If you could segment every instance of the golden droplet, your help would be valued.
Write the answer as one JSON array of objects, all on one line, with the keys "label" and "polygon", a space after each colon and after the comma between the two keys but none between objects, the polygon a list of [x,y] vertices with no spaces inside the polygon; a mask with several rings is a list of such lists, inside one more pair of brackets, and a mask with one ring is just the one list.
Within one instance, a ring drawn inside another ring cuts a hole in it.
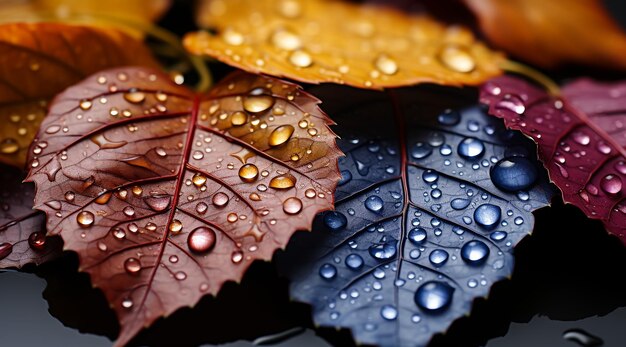
[{"label": "golden droplet", "polygon": [[248,117],[246,113],[240,111],[236,111],[238,112],[233,113],[231,117],[231,124],[234,126],[240,126],[246,123],[248,119]]},{"label": "golden droplet", "polygon": [[299,121],[298,126],[303,129],[307,128],[308,126],[308,121],[303,119]]},{"label": "golden droplet", "polygon": [[143,92],[135,91],[131,91],[124,94],[124,99],[129,102],[134,104],[138,104],[143,102],[144,101],[146,97],[144,93]]},{"label": "golden droplet", "polygon": [[95,201],[98,204],[103,205],[107,203],[110,199],[112,195],[112,192],[107,192],[97,197]]},{"label": "golden droplet", "polygon": [[239,170],[239,177],[240,177],[242,181],[250,183],[250,182],[254,182],[257,178],[259,173],[258,168],[253,164],[244,164]]},{"label": "golden droplet", "polygon": [[292,51],[297,49],[301,47],[301,42],[300,37],[288,30],[281,29],[274,32],[271,38],[272,43],[278,48],[283,50]]},{"label": "golden droplet", "polygon": [[289,60],[293,65],[297,67],[304,68],[310,67],[313,63],[313,60],[310,54],[303,50],[296,50],[289,56]]},{"label": "golden droplet", "polygon": [[294,187],[296,183],[296,179],[293,175],[289,174],[285,174],[274,177],[270,180],[269,187],[276,189],[289,189]]},{"label": "golden droplet", "polygon": [[384,74],[389,75],[393,75],[397,73],[398,69],[398,67],[396,61],[386,55],[382,54],[376,59],[375,64],[376,68],[381,72]]},{"label": "golden droplet", "polygon": [[255,201],[261,201],[261,198],[259,194],[255,193],[251,193],[249,196],[250,200]]},{"label": "golden droplet", "polygon": [[305,196],[310,199],[315,198],[316,194],[317,194],[315,190],[312,188],[308,188],[305,192]]},{"label": "golden droplet", "polygon": [[80,100],[79,107],[83,110],[89,110],[92,106],[92,102],[88,100],[82,100],[81,102]]},{"label": "golden droplet", "polygon": [[468,73],[472,71],[476,68],[476,62],[468,51],[468,50],[462,47],[455,45],[447,45],[440,51],[439,56],[440,61],[448,68],[455,71],[464,73]]},{"label": "golden droplet", "polygon": [[95,217],[94,214],[88,211],[82,211],[76,216],[78,224],[82,227],[87,227],[91,226],[94,222]]},{"label": "golden droplet", "polygon": [[192,181],[193,183],[196,187],[200,187],[202,186],[206,183],[207,179],[208,178],[199,173],[197,173],[192,177]]},{"label": "golden droplet", "polygon": [[310,136],[314,136],[317,135],[318,131],[316,128],[309,128],[311,129],[307,129],[309,130],[307,131]]},{"label": "golden droplet", "polygon": [[176,219],[174,219],[169,225],[169,231],[175,234],[177,234],[181,232],[183,228],[183,225],[181,221]]},{"label": "golden droplet", "polygon": [[238,46],[244,43],[244,36],[240,33],[234,30],[235,29],[227,28],[229,29],[224,30],[221,36],[224,41],[225,42],[230,45],[234,46]]},{"label": "golden droplet", "polygon": [[132,186],[132,192],[135,196],[139,196],[143,193],[143,189],[142,188],[138,186],[134,186],[133,188]]},{"label": "golden droplet", "polygon": [[283,202],[283,208],[284,212],[291,215],[298,214],[302,209],[303,205],[301,200],[295,197],[291,197],[289,198]]},{"label": "golden droplet", "polygon": [[227,216],[227,221],[231,223],[233,223],[237,221],[238,219],[238,217],[236,213],[229,213]]},{"label": "golden droplet", "polygon": [[243,106],[246,111],[253,113],[258,113],[263,112],[273,106],[275,99],[270,95],[252,95],[244,98],[243,102]]},{"label": "golden droplet", "polygon": [[290,125],[281,125],[273,130],[269,137],[268,142],[270,146],[277,146],[282,144],[288,141],[291,137],[294,131],[294,127]]},{"label": "golden droplet", "polygon": [[19,150],[19,145],[16,140],[15,140],[11,138],[7,138],[0,142],[0,153],[5,154],[13,154],[18,152]]}]

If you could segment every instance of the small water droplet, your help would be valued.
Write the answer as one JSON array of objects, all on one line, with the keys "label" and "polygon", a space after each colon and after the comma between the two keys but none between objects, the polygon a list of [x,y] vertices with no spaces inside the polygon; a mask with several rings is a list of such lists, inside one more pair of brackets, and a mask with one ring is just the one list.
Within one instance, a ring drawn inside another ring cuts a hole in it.
[{"label": "small water droplet", "polygon": [[254,182],[258,177],[259,172],[257,167],[253,164],[244,164],[239,170],[239,177],[240,177],[242,181],[250,183],[250,182]]},{"label": "small water droplet", "polygon": [[439,267],[444,265],[447,261],[449,257],[449,256],[448,252],[442,249],[436,249],[431,252],[429,256],[429,260],[434,266]]},{"label": "small water droplet", "polygon": [[337,271],[336,267],[334,265],[326,263],[321,266],[319,270],[319,275],[323,278],[329,280],[335,278]]},{"label": "small water droplet", "polygon": [[360,269],[363,265],[364,261],[362,257],[360,255],[356,254],[351,254],[346,257],[345,262],[346,266],[352,270],[356,270]]},{"label": "small water droplet", "polygon": [[91,226],[94,222],[95,218],[94,214],[88,211],[82,211],[77,215],[76,219],[78,223],[81,227],[87,227]]},{"label": "small water droplet", "polygon": [[444,47],[443,47],[438,56],[443,65],[452,70],[456,72],[464,73],[468,73],[473,71],[476,67],[476,63],[470,52],[464,47],[457,45],[450,44]]},{"label": "small water droplet", "polygon": [[228,195],[222,192],[218,192],[213,195],[212,200],[212,204],[217,207],[223,207],[227,205],[230,199]]},{"label": "small water droplet", "polygon": [[289,61],[295,66],[301,68],[305,68],[310,67],[313,63],[313,59],[309,53],[307,51],[303,50],[296,50],[291,53],[289,57]]},{"label": "small water droplet", "polygon": [[374,258],[380,260],[386,260],[395,257],[397,250],[397,241],[394,239],[385,240],[385,236],[380,242],[369,247],[368,250],[369,254]]},{"label": "small water droplet", "polygon": [[458,124],[460,121],[460,115],[458,111],[450,110],[452,109],[447,109],[442,113],[438,115],[438,122],[443,125],[452,126]]},{"label": "small water droplet", "polygon": [[240,263],[243,259],[243,252],[239,251],[234,251],[231,256],[231,261],[234,263]]},{"label": "small water droplet", "polygon": [[421,142],[419,142],[412,148],[411,152],[411,156],[416,159],[422,159],[427,157],[432,153],[432,149],[433,148],[428,145]]},{"label": "small water droplet", "polygon": [[374,63],[375,67],[381,72],[386,75],[392,75],[396,74],[398,70],[398,66],[395,60],[388,56],[383,54],[378,56]]},{"label": "small water droplet", "polygon": [[127,102],[135,104],[138,104],[144,102],[146,97],[144,93],[139,91],[133,90],[130,91],[124,94],[124,98]]},{"label": "small water droplet", "polygon": [[384,205],[384,204],[383,200],[378,196],[374,195],[369,197],[365,200],[364,204],[367,209],[373,212],[379,212],[383,209]]},{"label": "small water droplet", "polygon": [[153,211],[160,212],[166,210],[170,206],[171,200],[171,196],[167,194],[157,193],[145,198],[145,202]]},{"label": "small water droplet", "polygon": [[482,156],[485,151],[485,147],[482,141],[475,138],[467,138],[459,143],[457,150],[460,156],[464,158],[472,160],[472,159],[476,159]]},{"label": "small water droplet", "polygon": [[462,198],[455,198],[450,202],[450,206],[454,209],[457,210],[461,210],[466,208],[471,202],[471,200]]},{"label": "small water droplet", "polygon": [[303,206],[302,201],[298,198],[294,197],[290,197],[283,202],[283,211],[288,214],[292,215],[297,214],[301,211]]},{"label": "small water droplet", "polygon": [[127,259],[124,263],[124,267],[126,271],[130,274],[137,274],[142,268],[141,262],[136,258],[132,258],[132,257]]},{"label": "small water droplet", "polygon": [[396,319],[398,315],[398,311],[394,306],[390,305],[383,305],[380,311],[381,316],[386,320],[394,320]]},{"label": "small water droplet", "polygon": [[180,220],[176,219],[172,220],[168,227],[169,231],[173,233],[173,234],[177,234],[181,232],[183,228],[183,224]]}]

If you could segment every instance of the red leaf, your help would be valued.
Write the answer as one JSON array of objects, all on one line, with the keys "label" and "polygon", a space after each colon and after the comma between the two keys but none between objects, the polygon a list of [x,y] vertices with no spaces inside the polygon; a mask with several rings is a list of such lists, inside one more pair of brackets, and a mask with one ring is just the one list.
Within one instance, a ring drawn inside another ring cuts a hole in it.
[{"label": "red leaf", "polygon": [[247,267],[256,259],[270,260],[276,248],[283,248],[296,230],[308,229],[315,213],[332,208],[334,188],[339,178],[336,160],[341,153],[335,145],[335,136],[326,125],[332,123],[317,106],[319,101],[295,85],[272,78],[240,73],[228,77],[207,95],[199,96],[173,83],[165,74],[144,68],[125,68],[100,73],[69,89],[56,98],[34,144],[42,153],[32,161],[29,179],[37,184],[36,208],[47,212],[49,234],[61,234],[67,248],[79,253],[81,270],[89,273],[94,285],[101,288],[117,314],[122,328],[117,345],[124,345],[142,328],[184,306],[193,306],[203,295],[217,293],[225,281],[239,281]]},{"label": "red leaf", "polygon": [[38,265],[58,257],[61,253],[61,241],[56,237],[45,238],[44,214],[32,209],[34,194],[34,188],[32,184],[21,184],[23,176],[19,170],[5,166],[0,166],[0,181],[3,185],[0,191],[0,269],[15,267],[20,268],[27,264],[33,263]]},{"label": "red leaf", "polygon": [[490,105],[490,113],[504,119],[508,127],[519,130],[534,140],[538,145],[539,156],[550,173],[550,177],[563,193],[564,200],[580,208],[591,218],[601,220],[609,231],[619,237],[626,244],[626,193],[623,186],[626,180],[626,83],[605,84],[582,79],[563,88],[561,99],[556,98],[522,80],[510,77],[495,78],[482,87],[481,100]]}]

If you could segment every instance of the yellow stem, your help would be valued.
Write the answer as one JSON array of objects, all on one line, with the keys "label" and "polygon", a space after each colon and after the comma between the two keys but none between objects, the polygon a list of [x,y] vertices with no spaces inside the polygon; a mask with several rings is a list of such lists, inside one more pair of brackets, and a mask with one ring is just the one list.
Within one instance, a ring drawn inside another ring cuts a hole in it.
[{"label": "yellow stem", "polygon": [[509,60],[505,60],[501,63],[500,67],[505,71],[519,74],[533,80],[544,87],[551,95],[556,96],[560,95],[560,89],[557,83],[539,71],[531,67],[514,61]]}]

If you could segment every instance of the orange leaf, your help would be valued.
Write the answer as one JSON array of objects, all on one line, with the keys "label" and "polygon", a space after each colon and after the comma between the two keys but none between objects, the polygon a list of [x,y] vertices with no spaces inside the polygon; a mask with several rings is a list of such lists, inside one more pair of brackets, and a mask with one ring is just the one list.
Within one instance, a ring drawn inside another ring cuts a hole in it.
[{"label": "orange leaf", "polygon": [[67,87],[76,83],[88,75],[106,68],[125,65],[158,66],[148,49],[140,42],[117,30],[105,30],[91,27],[41,23],[39,24],[0,24],[0,161],[12,165],[22,167],[26,160],[28,149],[44,116],[47,103],[50,99]]},{"label": "orange leaf", "polygon": [[582,64],[607,68],[626,69],[626,36],[602,6],[599,0],[463,0],[477,14],[482,29],[492,43],[512,54],[531,63],[549,68],[568,63]]},{"label": "orange leaf", "polygon": [[197,16],[199,25],[217,30],[217,36],[207,32],[190,33],[185,37],[184,44],[190,52],[214,57],[228,64],[253,72],[285,77],[309,83],[330,82],[375,89],[427,82],[456,85],[465,84],[476,84],[500,73],[498,64],[504,58],[476,41],[471,32],[461,27],[447,27],[427,17],[409,16],[391,9],[369,6],[362,6],[327,0],[206,0],[201,2]]},{"label": "orange leaf", "polygon": [[93,285],[102,289],[120,319],[121,331],[117,345],[123,345],[144,327],[184,306],[192,306],[204,295],[217,293],[225,281],[239,281],[254,259],[270,260],[276,248],[284,248],[295,231],[309,228],[316,213],[332,208],[334,189],[340,177],[336,160],[341,153],[335,144],[335,136],[327,126],[333,122],[318,108],[318,100],[295,85],[272,78],[238,72],[219,83],[206,95],[196,95],[185,87],[176,85],[166,74],[143,68],[120,68],[99,73],[68,89],[56,98],[38,134],[29,179],[36,183],[35,208],[47,212],[48,234],[60,234],[67,248],[78,253],[82,271],[89,272]]}]

